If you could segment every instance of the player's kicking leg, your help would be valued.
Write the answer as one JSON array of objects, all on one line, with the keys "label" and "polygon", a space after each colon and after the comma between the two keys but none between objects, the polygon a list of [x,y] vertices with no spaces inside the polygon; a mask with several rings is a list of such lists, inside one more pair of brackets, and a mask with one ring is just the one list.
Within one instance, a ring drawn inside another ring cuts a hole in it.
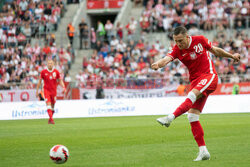
[{"label": "player's kicking leg", "polygon": [[187,97],[185,101],[176,109],[174,113],[169,115],[165,117],[158,118],[157,121],[161,124],[167,126],[165,127],[169,127],[171,123],[174,119],[188,111],[197,100],[203,96],[203,94],[207,96],[215,90],[217,86],[218,79],[217,75],[213,74],[209,75],[207,75],[203,77],[199,80],[197,84],[196,85],[196,81],[195,81],[191,83],[191,87],[193,87],[193,89],[189,92]]},{"label": "player's kicking leg", "polygon": [[187,116],[191,126],[191,130],[195,140],[199,148],[199,152],[197,158],[193,160],[195,161],[208,160],[210,159],[210,154],[207,149],[205,143],[204,136],[204,132],[199,120],[200,112],[199,110],[191,108],[188,112],[188,114]]},{"label": "player's kicking leg", "polygon": [[193,90],[189,92],[187,97],[185,101],[176,109],[174,113],[167,115],[168,116],[158,118],[157,121],[158,122],[162,125],[168,127],[169,127],[171,123],[174,119],[188,111],[192,106],[195,102],[198,96],[198,99],[201,95],[202,94],[198,91],[200,90],[193,89]]},{"label": "player's kicking leg", "polygon": [[174,114],[169,114],[168,116],[157,118],[157,122],[158,122],[163,126],[169,127],[171,123],[175,118]]},{"label": "player's kicking leg", "polygon": [[[188,119],[190,123],[191,127],[191,130],[196,141],[199,147],[199,153],[197,157],[194,161],[197,161],[206,160],[210,159],[210,155],[206,147],[204,139],[204,134],[203,129],[199,121],[199,116],[204,106],[208,96],[211,93],[215,90],[217,86],[218,78],[217,76],[213,74],[213,75],[206,76],[200,80],[198,84],[194,83],[193,85],[196,85],[189,93],[185,101],[176,109],[174,113],[169,115],[165,117],[158,118],[157,121],[163,125],[167,126],[168,127],[174,119],[188,111],[189,111],[188,115]],[[192,82],[191,85],[192,87]]]}]

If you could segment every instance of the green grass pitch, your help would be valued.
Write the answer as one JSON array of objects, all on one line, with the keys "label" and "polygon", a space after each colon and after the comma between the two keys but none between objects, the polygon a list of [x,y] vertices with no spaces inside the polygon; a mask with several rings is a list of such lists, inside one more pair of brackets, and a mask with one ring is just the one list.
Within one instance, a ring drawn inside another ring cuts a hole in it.
[{"label": "green grass pitch", "polygon": [[0,121],[0,167],[43,167],[58,166],[49,159],[49,151],[52,146],[58,144],[64,145],[69,149],[70,155],[68,162],[59,166],[72,167],[197,167],[250,167],[250,113],[244,114],[203,114],[200,119],[204,129],[206,143],[211,155],[211,160],[208,161],[196,162],[191,161],[197,156],[198,149],[191,133],[189,124],[186,115],[180,117],[168,128],[160,126],[155,120],[158,116],[115,117],[101,118],[55,119],[55,125],[48,125],[46,119],[35,120]]}]

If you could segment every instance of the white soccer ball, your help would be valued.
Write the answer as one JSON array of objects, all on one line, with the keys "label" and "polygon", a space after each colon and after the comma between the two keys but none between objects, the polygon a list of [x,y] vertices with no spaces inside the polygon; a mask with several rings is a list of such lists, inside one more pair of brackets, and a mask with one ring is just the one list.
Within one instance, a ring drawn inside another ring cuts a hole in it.
[{"label": "white soccer ball", "polygon": [[56,145],[52,147],[50,151],[50,156],[51,160],[57,164],[61,164],[66,162],[68,160],[69,156],[69,152],[67,148],[65,146],[61,145]]}]

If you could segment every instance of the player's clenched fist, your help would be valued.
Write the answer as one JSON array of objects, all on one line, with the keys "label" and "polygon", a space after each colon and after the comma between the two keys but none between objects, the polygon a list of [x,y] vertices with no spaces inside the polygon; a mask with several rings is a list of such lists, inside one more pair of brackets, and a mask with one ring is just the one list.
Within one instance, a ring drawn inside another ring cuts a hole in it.
[{"label": "player's clenched fist", "polygon": [[158,63],[153,63],[151,66],[152,69],[157,70],[159,69],[159,67]]},{"label": "player's clenched fist", "polygon": [[234,63],[235,62],[239,62],[240,60],[240,54],[238,53],[237,53],[233,54]]}]

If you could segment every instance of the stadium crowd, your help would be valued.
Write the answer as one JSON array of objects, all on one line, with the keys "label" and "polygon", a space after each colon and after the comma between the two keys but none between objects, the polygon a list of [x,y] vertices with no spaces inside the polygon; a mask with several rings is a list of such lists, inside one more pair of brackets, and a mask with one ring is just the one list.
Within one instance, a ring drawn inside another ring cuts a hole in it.
[{"label": "stadium crowd", "polygon": [[151,32],[160,31],[170,31],[176,27],[181,25],[189,28],[194,26],[206,30],[211,30],[217,27],[222,25],[226,28],[232,27],[237,29],[246,28],[249,21],[250,8],[249,1],[235,0],[205,0],[207,1],[199,0],[182,0],[178,1],[168,0],[147,0],[149,1],[144,1],[145,9],[142,13],[140,20],[140,24],[142,31],[146,32],[153,31]]},{"label": "stadium crowd", "polygon": [[[55,36],[51,31],[56,28],[65,9],[65,5],[62,0],[52,0],[44,1],[30,0],[31,1],[22,0],[12,1],[4,5],[0,17],[0,89],[14,89],[18,84],[25,85],[25,88],[32,88],[37,82],[39,73],[45,66],[45,61],[49,58],[53,58],[56,62],[56,68],[63,73],[65,81],[71,81],[68,71],[74,58],[74,50],[70,45],[66,48],[56,46],[55,41]],[[91,87],[96,85],[96,81],[104,83],[104,86],[110,87],[122,85],[145,85],[146,79],[159,78],[163,78],[165,84],[178,83],[180,79],[187,83],[188,73],[187,69],[177,60],[171,63],[166,67],[158,71],[154,71],[149,67],[154,61],[165,56],[174,44],[171,40],[171,47],[167,48],[158,41],[151,45],[142,38],[137,41],[133,40],[132,36],[136,29],[138,22],[132,17],[128,24],[123,27],[119,22],[115,27],[109,19],[105,24],[98,20],[97,29],[89,28],[83,20],[79,25],[79,30],[82,30],[83,43],[85,48],[89,46],[94,50],[90,58],[84,57],[83,62],[83,68],[76,76],[77,84],[83,87],[87,86]],[[225,32],[225,28],[222,24],[218,24],[217,33],[213,40],[213,45],[221,47],[230,53],[239,52],[242,56],[241,63],[235,64],[230,60],[217,58],[213,58],[217,71],[221,77],[219,82],[235,82],[250,81],[250,51],[249,46],[250,40],[248,34],[244,31],[244,27],[238,28],[232,39]],[[37,44],[31,46],[31,40],[38,35],[41,29],[44,33],[45,42],[44,46]],[[152,8],[149,13],[156,11],[157,5],[161,4],[161,0],[155,5],[155,1],[148,1]],[[163,9],[171,9],[170,1],[163,1]],[[177,6],[183,3],[183,13],[185,8],[192,8],[184,1],[180,1]],[[128,42],[124,38],[124,30],[128,30]],[[197,31],[191,28],[188,33],[192,34]],[[56,16],[56,22],[50,22],[50,19]],[[213,1],[210,5],[217,3],[221,4],[217,1]],[[244,12],[245,1],[241,8]],[[242,21],[242,27],[246,24]],[[143,13],[147,12],[148,6]],[[195,4],[202,1],[195,1]],[[191,5],[193,10],[196,7]],[[235,14],[235,18],[240,17]],[[38,29],[33,26],[38,25]],[[233,3],[229,0],[228,3]]]},{"label": "stadium crowd", "polygon": [[[38,81],[39,73],[46,65],[45,61],[49,58],[53,58],[56,62],[56,68],[66,76],[70,67],[72,60],[74,57],[74,52],[70,45],[66,48],[56,46],[53,31],[57,29],[57,26],[66,8],[63,0],[49,0],[45,1],[41,0],[8,0],[4,5],[0,13],[0,89],[30,88],[33,88]],[[40,42],[32,45],[32,40],[40,36],[45,37],[44,38],[45,43],[41,45]]]},{"label": "stadium crowd", "polygon": [[[114,86],[114,78],[116,86],[122,82],[126,85],[131,84],[131,82],[135,81],[137,85],[145,85],[146,79],[155,78],[163,78],[166,84],[170,83],[179,82],[180,78],[187,83],[188,72],[184,65],[177,60],[174,61],[160,71],[154,71],[150,68],[150,64],[156,60],[166,55],[169,50],[173,47],[174,43],[172,40],[171,47],[167,48],[158,41],[151,45],[146,41],[140,39],[137,41],[129,40],[129,42],[125,42],[118,33],[119,29],[116,29],[115,35],[111,35],[111,41],[107,40],[109,38],[106,34],[106,40],[102,37],[97,39],[97,42],[93,44],[93,52],[90,59],[84,57],[83,62],[83,70],[80,70],[76,77],[78,83],[82,86],[94,86],[93,82],[98,81],[105,83],[105,86]],[[217,32],[217,34],[212,41],[214,46],[217,46],[222,48],[229,52],[233,53],[237,52],[241,54],[242,58],[240,62],[236,64],[231,59],[224,59],[213,57],[214,62],[218,73],[220,76],[220,82],[226,83],[229,82],[237,82],[250,81],[250,46],[249,48],[250,40],[248,34],[243,31],[235,31],[234,38],[230,38],[227,34],[223,26],[220,26]]]},{"label": "stadium crowd", "polygon": [[[241,82],[250,80],[249,67],[250,52],[249,47],[249,39],[248,35],[244,30],[249,27],[248,22],[250,10],[248,1],[218,0],[209,0],[205,1],[199,0],[192,0],[188,1],[182,0],[178,1],[164,0],[144,0],[145,9],[139,20],[135,20],[132,16],[128,24],[123,26],[119,22],[115,27],[109,20],[105,23],[99,21],[96,32],[92,27],[90,35],[91,47],[94,51],[90,59],[83,58],[83,68],[76,77],[79,83],[83,86],[91,86],[97,80],[107,83],[106,87],[110,82],[114,83],[113,79],[120,80],[123,78],[128,81],[137,79],[158,78],[163,78],[166,83],[178,82],[180,78],[184,78],[184,81],[187,82],[188,72],[186,68],[177,60],[159,72],[151,71],[150,64],[156,60],[166,55],[174,44],[172,40],[171,47],[167,48],[157,41],[151,46],[144,39],[143,33],[138,41],[135,40],[136,27],[140,24],[142,32],[157,31],[165,31],[170,32],[168,35],[171,39],[171,31],[176,27],[182,25],[186,26],[190,35],[198,35],[200,30],[210,30],[216,28],[217,35],[213,38],[213,45],[220,47],[231,53],[238,52],[242,54],[242,61],[236,65],[230,60],[217,58],[213,58],[217,71],[221,77],[219,82]],[[236,33],[229,36],[225,33],[227,28],[234,28]],[[126,42],[124,36],[124,31],[127,31]],[[136,82],[143,85],[143,82]]]},{"label": "stadium crowd", "polygon": [[60,21],[60,18],[63,16],[66,9],[65,5],[62,0],[55,0],[57,1],[51,0],[46,1],[40,0],[9,0],[3,7],[0,14],[0,25],[2,30],[1,34],[3,42],[9,42],[8,38],[11,37],[12,41],[16,41],[16,37],[21,33],[25,35],[27,39],[28,38],[35,37],[39,35],[47,35],[45,34],[54,31],[52,30],[57,30],[57,26]]}]

